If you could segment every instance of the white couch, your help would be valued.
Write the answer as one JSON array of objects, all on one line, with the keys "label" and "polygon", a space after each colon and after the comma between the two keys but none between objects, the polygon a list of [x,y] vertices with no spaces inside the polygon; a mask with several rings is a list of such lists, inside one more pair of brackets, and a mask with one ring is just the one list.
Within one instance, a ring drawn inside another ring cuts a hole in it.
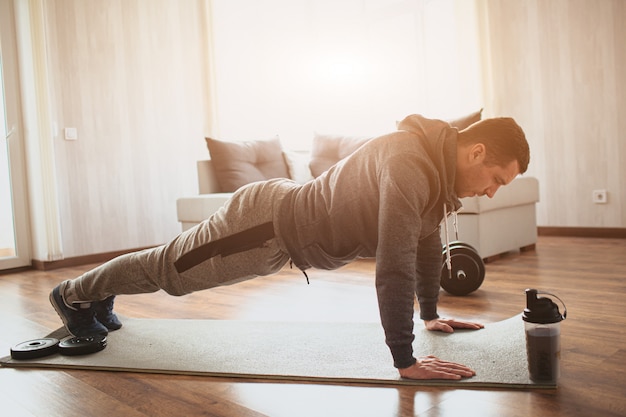
[{"label": "white couch", "polygon": [[[462,198],[463,209],[458,214],[458,221],[459,239],[473,246],[484,260],[488,260],[497,255],[516,250],[525,250],[534,248],[537,241],[536,210],[536,204],[539,200],[539,184],[537,179],[533,177],[518,177],[508,185],[500,188],[491,200],[487,196]],[[448,233],[451,240],[455,239],[451,218],[449,222]],[[445,243],[444,229],[442,226],[442,239]]]},{"label": "white couch", "polygon": [[227,193],[219,192],[220,188],[213,168],[213,164],[211,160],[201,160],[197,162],[198,184],[199,194],[194,196],[184,197],[177,199],[177,216],[183,231],[187,230],[209,217],[221,207],[230,197],[234,193]]},{"label": "white couch", "polygon": [[[539,190],[538,181],[531,177],[518,177],[509,185],[501,188],[492,199],[485,197],[462,198],[463,208],[458,215],[459,239],[473,246],[484,260],[500,254],[520,249],[533,248],[537,240],[536,214],[535,206],[539,199]],[[183,231],[192,227],[207,218],[221,207],[233,193],[218,193],[219,187],[211,160],[202,160],[197,162],[199,194],[194,196],[179,198],[177,202],[177,215]],[[449,222],[449,236],[452,241],[456,238],[451,218]],[[445,241],[442,228],[442,240]]]}]

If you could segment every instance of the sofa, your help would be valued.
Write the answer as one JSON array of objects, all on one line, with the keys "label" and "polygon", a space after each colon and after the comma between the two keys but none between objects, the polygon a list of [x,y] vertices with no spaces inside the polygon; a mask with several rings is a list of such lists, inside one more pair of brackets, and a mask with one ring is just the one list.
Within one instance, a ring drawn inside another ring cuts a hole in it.
[{"label": "sofa", "polygon": [[[461,198],[463,207],[457,215],[458,221],[457,226],[460,240],[471,245],[486,262],[493,260],[503,254],[513,251],[534,249],[537,239],[536,212],[536,204],[539,200],[539,184],[537,178],[520,176],[515,179],[508,185],[500,188],[492,199],[486,196]],[[448,236],[451,241],[456,239],[451,218],[449,218]],[[442,239],[445,243],[445,229],[441,228]]]},{"label": "sofa", "polygon": [[[303,183],[316,177],[338,161],[346,157],[370,138],[364,137],[351,137],[315,133],[311,151],[296,152],[283,149],[277,137],[264,140],[243,142],[227,142],[206,138],[211,158],[197,161],[197,169],[199,190],[198,194],[177,199],[177,217],[184,231],[207,219],[223,205],[237,188],[250,182],[272,178],[290,178],[296,182]],[[487,196],[462,198],[463,208],[457,215],[458,239],[472,245],[483,259],[488,261],[501,254],[522,249],[533,248],[537,240],[536,213],[535,205],[539,200],[539,185],[537,179],[530,177],[518,177],[509,185],[501,188],[491,200]],[[452,217],[449,221],[449,240],[456,240]],[[445,228],[441,227],[442,241],[445,241]]]}]

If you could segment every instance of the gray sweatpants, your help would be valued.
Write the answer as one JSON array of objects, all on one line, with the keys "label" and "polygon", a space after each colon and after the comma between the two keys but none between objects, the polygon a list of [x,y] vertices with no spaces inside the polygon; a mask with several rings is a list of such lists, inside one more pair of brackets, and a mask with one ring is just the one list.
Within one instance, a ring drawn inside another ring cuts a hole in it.
[{"label": "gray sweatpants", "polygon": [[180,295],[274,273],[280,270],[290,258],[278,236],[272,237],[251,248],[248,242],[234,242],[243,246],[242,252],[231,246],[224,254],[202,255],[199,263],[197,258],[193,266],[183,271],[175,266],[175,262],[194,249],[202,253],[208,244],[241,232],[245,235],[248,230],[272,222],[283,197],[294,185],[287,180],[273,180],[265,182],[253,183],[238,190],[224,206],[207,220],[179,235],[167,244],[154,248],[120,256],[68,282],[63,295],[67,303],[96,301],[104,299],[112,295],[150,293],[161,289],[172,295]]}]

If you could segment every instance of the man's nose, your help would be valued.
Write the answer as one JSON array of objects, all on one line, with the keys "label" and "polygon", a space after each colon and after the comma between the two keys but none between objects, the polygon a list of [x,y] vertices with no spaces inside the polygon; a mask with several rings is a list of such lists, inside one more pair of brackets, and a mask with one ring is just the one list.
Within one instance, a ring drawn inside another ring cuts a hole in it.
[{"label": "man's nose", "polygon": [[486,190],[486,194],[488,197],[489,198],[493,198],[493,197],[497,191],[499,189],[500,185],[494,185]]}]

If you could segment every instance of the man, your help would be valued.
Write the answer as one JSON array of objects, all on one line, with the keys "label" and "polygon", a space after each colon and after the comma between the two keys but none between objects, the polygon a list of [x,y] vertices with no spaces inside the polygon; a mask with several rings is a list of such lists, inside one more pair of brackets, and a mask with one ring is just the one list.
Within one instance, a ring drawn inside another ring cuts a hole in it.
[{"label": "man", "polygon": [[50,300],[69,331],[76,336],[102,334],[121,328],[121,324],[113,312],[115,295],[153,292],[162,289],[173,295],[180,295],[279,271],[290,260],[304,272],[307,268],[334,269],[360,257],[376,257],[376,285],[381,321],[394,363],[402,377],[416,379],[458,379],[476,374],[470,368],[430,356],[415,358],[412,351],[414,300],[417,294],[421,318],[429,330],[452,332],[454,328],[480,329],[482,324],[440,318],[437,313],[442,254],[439,226],[445,214],[460,209],[460,197],[479,195],[493,196],[500,186],[510,183],[518,174],[526,171],[529,160],[529,148],[522,130],[510,117],[483,120],[460,132],[445,122],[412,115],[401,121],[396,132],[373,139],[317,178],[301,186],[282,178],[251,184],[238,190],[225,206],[208,219],[162,246],[121,256],[74,279],[62,282],[50,293]]}]

